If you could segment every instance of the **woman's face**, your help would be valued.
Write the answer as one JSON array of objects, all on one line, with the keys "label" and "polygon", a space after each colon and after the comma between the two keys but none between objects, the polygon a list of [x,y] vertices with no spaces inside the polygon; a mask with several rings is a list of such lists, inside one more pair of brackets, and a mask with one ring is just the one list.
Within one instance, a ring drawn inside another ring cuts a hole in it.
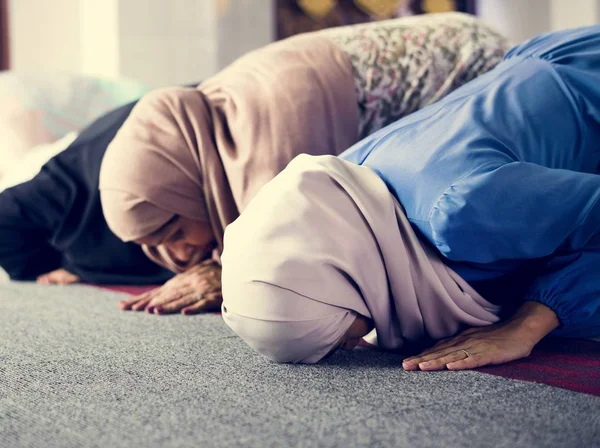
[{"label": "woman's face", "polygon": [[208,223],[193,220],[179,216],[167,224],[154,234],[136,241],[140,244],[144,244],[148,246],[157,246],[161,245],[166,248],[175,261],[184,264],[188,262],[193,258],[200,260],[207,258],[216,246],[216,241],[210,226]]},{"label": "woman's face", "polygon": [[373,323],[370,319],[358,314],[354,321],[341,339],[325,357],[326,358],[330,356],[339,349],[352,350],[356,347],[362,338],[368,334],[374,327]]},{"label": "woman's face", "polygon": [[373,324],[371,320],[361,315],[357,315],[356,319],[354,321],[351,325],[342,339],[339,347],[346,350],[350,350],[354,349],[361,339],[369,333],[373,328]]}]

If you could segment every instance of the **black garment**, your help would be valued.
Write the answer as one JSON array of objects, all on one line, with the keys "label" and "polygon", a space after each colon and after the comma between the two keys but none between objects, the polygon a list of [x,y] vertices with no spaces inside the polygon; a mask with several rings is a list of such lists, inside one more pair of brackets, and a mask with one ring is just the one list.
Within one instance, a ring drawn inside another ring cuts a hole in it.
[{"label": "black garment", "polygon": [[160,284],[174,275],[148,259],[137,244],[124,243],[111,232],[103,216],[98,186],[100,165],[106,149],[134,106],[134,102],[108,113],[87,127],[69,147],[46,163],[39,174],[29,181],[0,192],[0,266],[15,280],[32,280],[40,275],[61,267],[78,276],[85,282],[104,284]]}]

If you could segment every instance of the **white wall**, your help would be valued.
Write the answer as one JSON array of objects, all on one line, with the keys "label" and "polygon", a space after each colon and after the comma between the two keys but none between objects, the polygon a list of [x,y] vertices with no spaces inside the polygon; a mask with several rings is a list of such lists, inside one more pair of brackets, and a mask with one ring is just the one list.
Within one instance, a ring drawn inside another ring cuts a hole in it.
[{"label": "white wall", "polygon": [[79,0],[9,0],[10,54],[12,67],[25,71],[78,71],[81,66],[81,57],[79,41]]},{"label": "white wall", "polygon": [[119,56],[120,52],[119,31],[118,0],[79,0],[79,43],[82,56],[80,70],[83,74],[102,75],[109,77],[117,77],[120,73]]},{"label": "white wall", "polygon": [[552,29],[556,30],[581,26],[585,26],[600,23],[600,0],[551,0]]},{"label": "white wall", "polygon": [[[216,0],[220,7],[216,9],[219,20],[219,49],[217,54],[218,66],[223,67],[234,61],[239,55],[256,48],[256,42],[270,42],[274,40],[275,32],[275,17],[274,0]],[[264,7],[259,8],[253,7],[260,2]],[[247,38],[252,35],[252,39]]]},{"label": "white wall", "polygon": [[275,26],[272,0],[10,0],[11,69],[25,71],[68,71],[113,77],[122,76],[142,81],[152,87],[199,81],[208,77],[245,52],[264,45],[273,40]]},{"label": "white wall", "polygon": [[573,27],[582,26],[600,23],[600,0],[477,0],[477,10],[480,18],[493,26],[508,37],[515,44],[541,33]]},{"label": "white wall", "polygon": [[119,2],[119,29],[121,54],[119,56],[121,71],[137,79],[146,79],[154,86],[198,81],[209,76],[218,70],[217,53],[219,44],[217,30],[218,22],[213,1],[199,0],[179,0],[175,1],[153,0],[124,0]]}]

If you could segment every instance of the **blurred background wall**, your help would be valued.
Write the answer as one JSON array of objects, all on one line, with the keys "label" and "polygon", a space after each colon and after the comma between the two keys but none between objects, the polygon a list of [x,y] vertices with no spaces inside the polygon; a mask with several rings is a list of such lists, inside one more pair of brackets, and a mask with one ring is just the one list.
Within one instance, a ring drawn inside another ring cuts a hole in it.
[{"label": "blurred background wall", "polygon": [[600,23],[600,0],[477,0],[477,15],[484,20],[509,37],[513,43],[517,43],[541,33],[573,27],[590,25]]},{"label": "blurred background wall", "polygon": [[8,0],[9,22],[10,69],[21,71],[67,71],[111,77],[125,76],[144,82],[152,87],[189,82],[206,78],[245,52],[271,42],[274,37],[271,0],[43,0]]},{"label": "blurred background wall", "polygon": [[0,35],[5,35],[0,52],[0,68],[8,50],[11,70],[30,72],[64,71],[111,77],[127,77],[143,82],[152,87],[183,83],[204,79],[246,52],[275,40],[303,31],[415,13],[458,9],[473,12],[505,34],[515,43],[543,32],[600,22],[600,0],[202,0],[0,0]]}]

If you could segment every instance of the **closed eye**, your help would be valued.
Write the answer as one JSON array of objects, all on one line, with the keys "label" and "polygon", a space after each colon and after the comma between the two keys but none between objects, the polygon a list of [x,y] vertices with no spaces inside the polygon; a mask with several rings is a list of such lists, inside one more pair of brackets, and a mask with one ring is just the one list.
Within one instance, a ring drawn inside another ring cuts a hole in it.
[{"label": "closed eye", "polygon": [[172,243],[177,241],[183,239],[183,231],[182,229],[178,229],[176,232],[168,237],[165,242],[167,242]]}]

